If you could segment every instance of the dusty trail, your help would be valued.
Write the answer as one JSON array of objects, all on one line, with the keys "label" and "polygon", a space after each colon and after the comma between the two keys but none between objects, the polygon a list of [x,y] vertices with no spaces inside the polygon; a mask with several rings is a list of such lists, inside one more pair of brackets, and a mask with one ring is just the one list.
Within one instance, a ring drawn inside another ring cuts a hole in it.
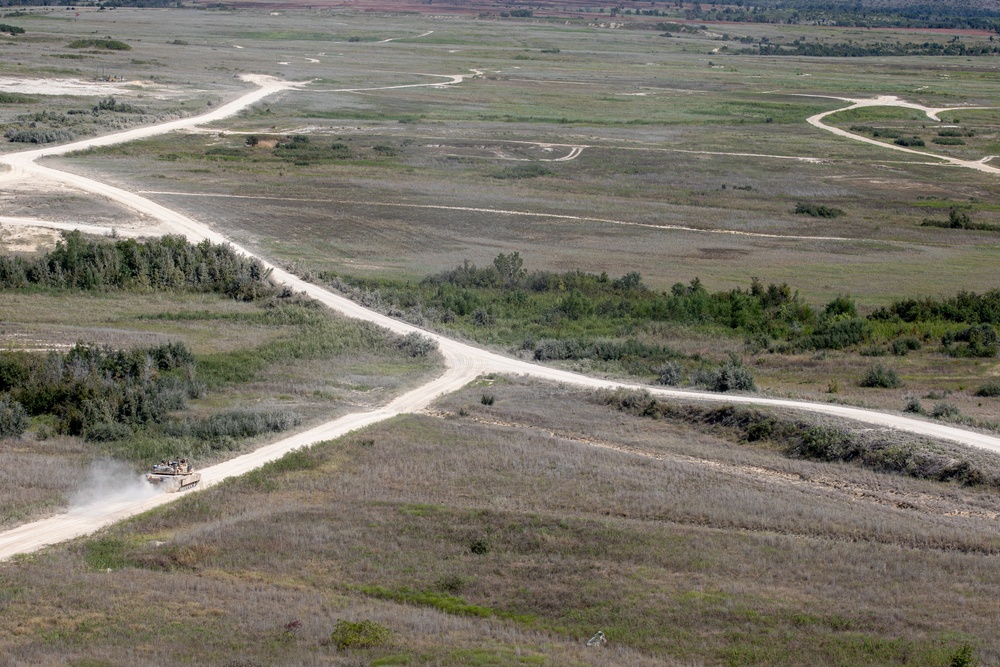
[{"label": "dusty trail", "polygon": [[[485,372],[531,375],[536,378],[594,388],[626,387],[647,390],[659,396],[722,402],[777,406],[830,415],[947,440],[1000,453],[1000,438],[906,417],[845,406],[749,396],[718,395],[686,390],[658,389],[632,384],[602,380],[509,358],[429,332],[365,308],[356,303],[310,283],[262,260],[272,271],[273,278],[347,316],[370,321],[397,333],[419,332],[437,341],[448,367],[441,376],[371,412],[348,415],[209,468],[202,469],[202,489],[218,483],[229,476],[241,474],[299,447],[333,438],[402,413],[423,409],[439,396],[456,390]],[[262,87],[202,116],[68,144],[0,157],[0,163],[12,168],[0,177],[0,182],[14,178],[43,177],[98,194],[160,220],[169,229],[194,241],[230,242],[204,224],[133,193],[80,176],[37,165],[34,161],[40,157],[130,141],[223,118],[273,93],[299,85],[266,78],[249,78]],[[87,534],[113,522],[175,499],[171,493],[138,500],[127,496],[105,498],[54,517],[19,527],[0,535],[0,560],[42,548],[46,545]],[[463,81],[469,75],[449,76],[449,84],[418,84],[423,85],[447,85]],[[236,250],[253,257],[247,249],[231,243]]]},{"label": "dusty trail", "polygon": [[[848,106],[820,113],[807,118],[807,122],[815,127],[845,138],[897,151],[934,159],[952,165],[992,174],[1000,174],[1000,170],[985,163],[996,156],[988,156],[980,160],[964,160],[886,143],[852,133],[823,123],[823,119],[833,114],[852,109],[875,106],[890,106],[913,109],[924,112],[931,120],[940,121],[939,114],[944,112],[977,109],[987,109],[993,107],[960,107],[934,108],[903,101],[894,96],[880,96],[869,99],[835,98],[852,103]],[[811,97],[832,97],[819,95],[804,95]]]}]

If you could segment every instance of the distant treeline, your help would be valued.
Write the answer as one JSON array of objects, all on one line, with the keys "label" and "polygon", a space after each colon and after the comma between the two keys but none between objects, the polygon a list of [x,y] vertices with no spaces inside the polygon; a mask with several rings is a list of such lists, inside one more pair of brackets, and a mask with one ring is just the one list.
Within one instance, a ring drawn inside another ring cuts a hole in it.
[{"label": "distant treeline", "polygon": [[102,0],[98,3],[82,3],[71,0],[0,0],[0,6],[6,7],[25,6],[62,6],[71,7],[96,5],[103,7],[177,7],[181,4],[176,0]]},{"label": "distant treeline", "polygon": [[919,43],[895,43],[879,42],[866,44],[856,43],[844,43],[824,44],[813,42],[801,42],[789,44],[761,43],[757,47],[739,50],[737,53],[748,55],[834,57],[899,56],[986,56],[1000,53],[1000,47],[986,44],[967,45],[958,41],[944,43],[927,42]]},{"label": "distant treeline", "polygon": [[85,289],[190,289],[196,291],[221,293],[238,300],[248,301],[274,294],[275,288],[269,277],[270,273],[259,260],[238,255],[229,245],[214,245],[206,240],[196,245],[179,236],[167,236],[140,242],[132,239],[109,242],[86,240],[78,230],[64,233],[54,250],[40,257],[28,258],[0,255],[0,288],[6,289],[33,286]]},{"label": "distant treeline", "polygon": [[[766,284],[754,277],[749,287],[711,292],[696,278],[687,284],[678,283],[665,292],[648,288],[636,271],[617,278],[578,271],[563,272],[526,271],[518,253],[497,256],[492,266],[478,267],[470,262],[426,278],[417,284],[383,280],[346,279],[330,274],[319,275],[364,304],[417,323],[438,322],[476,337],[518,345],[539,359],[596,359],[619,362],[636,371],[684,356],[648,339],[649,327],[661,322],[724,329],[745,337],[752,349],[784,353],[818,349],[843,349],[868,345],[873,353],[902,355],[931,341],[932,323],[946,323],[951,334],[941,339],[941,352],[958,356],[994,356],[1000,343],[995,327],[1000,324],[1000,289],[980,295],[967,291],[951,298],[902,299],[865,317],[859,314],[854,300],[843,295],[818,308],[809,304],[787,284]],[[913,339],[911,323],[920,324],[922,340]]]},{"label": "distant treeline", "polygon": [[685,12],[686,19],[744,23],[809,24],[849,27],[889,28],[973,29],[995,31],[1000,27],[1000,8],[993,3],[980,3],[944,0],[933,2],[861,2],[853,0],[843,2],[803,0],[735,0],[734,5],[719,9],[697,4]]}]

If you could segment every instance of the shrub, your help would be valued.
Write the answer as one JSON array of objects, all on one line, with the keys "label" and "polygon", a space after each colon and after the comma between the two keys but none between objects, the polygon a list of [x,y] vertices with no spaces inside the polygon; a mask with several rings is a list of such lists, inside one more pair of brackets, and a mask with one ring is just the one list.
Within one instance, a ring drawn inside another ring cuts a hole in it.
[{"label": "shrub", "polygon": [[481,403],[484,405],[489,406],[493,405],[495,401],[495,397],[493,395],[484,393],[481,397]]},{"label": "shrub", "polygon": [[904,412],[916,414],[925,415],[926,411],[923,407],[920,402],[916,397],[911,397],[908,402],[904,409]]},{"label": "shrub", "polygon": [[1000,396],[1000,381],[992,380],[979,387],[975,393],[976,396],[985,397],[995,397]]},{"label": "shrub", "polygon": [[59,129],[61,130],[49,129],[45,130],[39,129],[34,129],[20,130],[10,129],[5,132],[3,136],[11,142],[24,143],[33,143],[37,144],[70,141],[75,138],[75,134],[69,130]]},{"label": "shrub", "polygon": [[14,104],[33,103],[37,99],[29,96],[17,93],[0,92],[0,104]]},{"label": "shrub", "polygon": [[924,140],[916,136],[910,137],[902,137],[895,139],[894,144],[906,147],[921,147],[925,146]]},{"label": "shrub", "polygon": [[868,368],[868,369],[859,383],[861,387],[878,388],[897,388],[903,385],[896,371],[881,364],[876,364]]},{"label": "shrub", "polygon": [[939,145],[965,145],[966,142],[963,139],[955,137],[944,137],[940,136],[932,139],[932,142]]},{"label": "shrub", "polygon": [[87,441],[106,442],[122,440],[127,438],[133,434],[132,429],[125,424],[112,422],[103,422],[87,427],[85,435]]},{"label": "shrub", "polygon": [[978,661],[976,660],[972,646],[964,644],[950,657],[949,667],[976,667]]},{"label": "shrub", "polygon": [[8,24],[0,24],[0,33],[7,33],[13,36],[24,33],[26,30],[20,27]]},{"label": "shrub", "polygon": [[0,437],[20,437],[29,426],[30,420],[26,411],[20,403],[12,399],[9,394],[4,394],[0,399]]},{"label": "shrub", "polygon": [[682,377],[682,370],[679,364],[675,362],[668,362],[653,369],[657,374],[657,383],[662,385],[673,386],[680,384]]},{"label": "shrub", "polygon": [[68,48],[95,48],[108,50],[125,51],[133,49],[130,45],[124,42],[107,38],[102,39],[98,38],[91,38],[87,39],[81,39],[75,40],[68,44]]},{"label": "shrub", "polygon": [[993,325],[984,323],[972,326],[957,332],[949,332],[942,338],[942,343],[948,353],[954,356],[987,358],[996,356],[1000,345],[1000,337]]},{"label": "shrub", "polygon": [[794,212],[797,214],[802,214],[809,215],[813,217],[830,218],[836,218],[846,214],[843,210],[836,208],[810,203],[797,203]]},{"label": "shrub", "polygon": [[331,634],[331,642],[339,650],[366,648],[375,648],[386,645],[391,640],[392,631],[382,624],[369,620],[354,622],[341,619],[337,621]]},{"label": "shrub", "polygon": [[437,342],[429,337],[416,332],[411,332],[400,338],[396,345],[398,349],[402,351],[410,357],[425,357],[438,348]]},{"label": "shrub", "polygon": [[915,337],[903,337],[893,341],[891,347],[893,355],[898,356],[905,356],[909,351],[913,351],[921,349],[922,345],[921,341]]},{"label": "shrub", "polygon": [[727,362],[716,369],[699,369],[692,377],[692,382],[697,385],[705,387],[715,392],[740,391],[757,391],[754,375],[751,370],[745,366],[738,359],[732,358]]},{"label": "shrub", "polygon": [[508,179],[524,179],[550,175],[554,172],[544,166],[539,164],[532,163],[530,164],[513,166],[505,168],[490,175],[494,178],[503,180]]},{"label": "shrub", "polygon": [[176,421],[167,424],[164,430],[168,435],[196,437],[202,440],[221,440],[227,438],[249,438],[263,433],[280,432],[298,425],[302,419],[297,413],[290,411],[264,411],[234,410],[213,415],[205,419]]},{"label": "shrub", "polygon": [[936,403],[931,412],[932,417],[945,419],[957,417],[961,415],[959,408],[952,404],[944,402]]}]

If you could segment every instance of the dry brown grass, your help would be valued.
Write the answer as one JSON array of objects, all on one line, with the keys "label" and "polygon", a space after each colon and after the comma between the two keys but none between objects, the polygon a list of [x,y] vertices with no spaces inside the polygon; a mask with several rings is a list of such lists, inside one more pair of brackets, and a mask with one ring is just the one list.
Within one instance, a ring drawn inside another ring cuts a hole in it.
[{"label": "dry brown grass", "polygon": [[[1000,656],[992,628],[997,588],[995,525],[1000,506],[994,496],[968,489],[795,460],[672,425],[617,413],[593,404],[588,394],[535,383],[500,379],[450,396],[437,408],[452,417],[406,416],[290,458],[288,462],[198,494],[97,536],[2,569],[3,651],[23,662],[46,665],[58,656],[111,660],[155,654],[172,663],[224,664],[234,659],[267,664],[351,664],[399,654],[401,664],[532,664],[535,655],[545,664],[944,664],[963,643],[971,644],[986,663]],[[394,630],[393,646],[339,655],[321,642],[338,618],[374,620]],[[609,636],[609,651],[584,652],[580,645],[599,628]],[[282,639],[282,626],[298,618],[304,625],[294,638]],[[496,398],[490,407],[479,401],[484,392]]]}]

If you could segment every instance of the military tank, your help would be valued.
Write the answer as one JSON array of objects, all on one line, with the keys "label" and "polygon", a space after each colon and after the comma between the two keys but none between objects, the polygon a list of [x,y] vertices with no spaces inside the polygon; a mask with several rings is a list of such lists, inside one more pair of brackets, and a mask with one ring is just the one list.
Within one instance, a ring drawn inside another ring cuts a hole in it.
[{"label": "military tank", "polygon": [[151,471],[146,474],[146,480],[151,484],[161,488],[167,492],[177,492],[192,488],[200,482],[201,474],[194,471],[191,463],[188,459],[170,460],[163,460],[158,464],[154,464]]}]

